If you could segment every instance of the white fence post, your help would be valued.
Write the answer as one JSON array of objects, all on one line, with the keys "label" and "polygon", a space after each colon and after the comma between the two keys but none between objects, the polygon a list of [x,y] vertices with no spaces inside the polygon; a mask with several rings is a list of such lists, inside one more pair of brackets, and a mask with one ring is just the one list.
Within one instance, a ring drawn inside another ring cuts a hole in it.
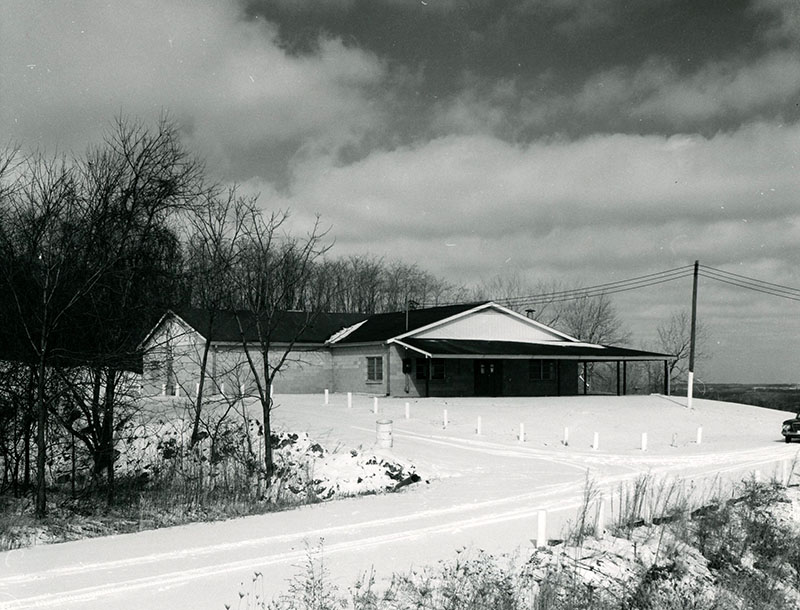
[{"label": "white fence post", "polygon": [[328,389],[324,389],[324,405],[328,405],[329,403],[329,391]]},{"label": "white fence post", "polygon": [[378,398],[377,396],[373,398],[373,413],[376,414],[377,414],[379,409],[378,404]]},{"label": "white fence post", "polygon": [[482,420],[481,416],[478,416],[477,419],[476,431],[476,435],[481,435],[482,433]]},{"label": "white fence post", "polygon": [[703,436],[703,427],[699,426],[697,429],[696,440],[696,442],[699,446],[702,442]]},{"label": "white fence post", "polygon": [[448,425],[448,416],[447,409],[444,409],[443,412],[443,428],[446,429]]},{"label": "white fence post", "polygon": [[547,518],[547,510],[538,510],[536,544],[537,548],[543,548],[547,546],[546,524]]},{"label": "white fence post", "polygon": [[641,433],[641,450],[643,451],[647,451],[648,440],[648,436],[646,432]]},{"label": "white fence post", "polygon": [[563,441],[562,441],[564,446],[568,446],[569,442],[569,429],[568,427],[564,427]]},{"label": "white fence post", "polygon": [[410,419],[410,406],[409,402],[405,402],[405,419]]},{"label": "white fence post", "polygon": [[352,392],[347,392],[347,407],[348,409],[352,409]]},{"label": "white fence post", "polygon": [[596,450],[599,449],[599,434],[598,432],[594,432],[593,438],[592,449]]},{"label": "white fence post", "polygon": [[519,426],[519,431],[518,440],[521,444],[525,442],[525,430],[524,423],[520,423]]},{"label": "white fence post", "polygon": [[601,494],[598,498],[597,518],[595,524],[595,530],[594,534],[596,539],[601,539],[604,537],[605,529],[605,519],[606,503],[605,496]]}]

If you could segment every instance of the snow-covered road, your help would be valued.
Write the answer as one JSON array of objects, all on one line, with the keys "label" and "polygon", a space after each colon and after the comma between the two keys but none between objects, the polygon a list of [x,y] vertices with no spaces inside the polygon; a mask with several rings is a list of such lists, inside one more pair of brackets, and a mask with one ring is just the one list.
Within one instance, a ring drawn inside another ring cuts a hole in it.
[{"label": "snow-covered road", "polygon": [[[331,577],[344,589],[374,567],[379,578],[453,556],[456,549],[474,547],[497,553],[531,545],[540,509],[548,510],[548,536],[559,537],[567,520],[574,518],[589,473],[597,487],[610,495],[622,482],[648,472],[655,477],[681,478],[699,494],[726,481],[736,481],[755,471],[771,477],[796,456],[797,447],[777,442],[782,412],[700,401],[692,412],[663,397],[574,397],[561,399],[507,400],[490,404],[473,399],[414,402],[412,419],[404,419],[402,401],[381,400],[381,416],[395,419],[393,455],[412,460],[429,480],[393,494],[346,499],[280,513],[39,547],[0,554],[0,608],[125,608],[214,609],[239,605],[239,593],[251,592],[254,578],[267,599],[284,590],[310,554],[320,552]],[[275,418],[287,427],[306,430],[329,445],[341,442],[347,447],[374,442],[374,415],[367,397],[358,397],[352,410],[337,403],[335,395],[330,405],[320,406],[319,397],[286,397]],[[649,428],[652,442],[645,453],[638,448],[638,435]],[[522,444],[512,433],[523,419],[529,434]],[[704,444],[692,442],[697,425],[704,425]],[[472,421],[480,414],[484,423],[481,436],[476,436]],[[599,450],[588,447],[594,431],[603,439]],[[448,426],[444,430],[439,416],[444,404],[448,411]],[[565,447],[560,440],[568,423],[572,441]]]}]

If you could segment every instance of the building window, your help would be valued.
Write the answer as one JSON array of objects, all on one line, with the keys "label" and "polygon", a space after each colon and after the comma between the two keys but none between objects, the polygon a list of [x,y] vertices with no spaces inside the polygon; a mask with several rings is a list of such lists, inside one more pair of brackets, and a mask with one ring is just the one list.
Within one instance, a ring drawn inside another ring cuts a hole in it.
[{"label": "building window", "polygon": [[430,380],[445,380],[445,359],[432,359],[418,358],[416,361],[416,378],[419,380],[423,380],[428,379],[428,372],[430,369]]},{"label": "building window", "polygon": [[529,360],[529,379],[532,381],[547,381],[555,379],[555,361],[551,360]]},{"label": "building window", "polygon": [[383,357],[367,357],[367,382],[381,382],[383,379]]}]

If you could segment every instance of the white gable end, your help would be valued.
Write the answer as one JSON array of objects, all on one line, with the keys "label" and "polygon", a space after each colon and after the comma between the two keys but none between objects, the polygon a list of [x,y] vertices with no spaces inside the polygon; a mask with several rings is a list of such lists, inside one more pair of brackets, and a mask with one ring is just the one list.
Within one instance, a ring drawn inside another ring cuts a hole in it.
[{"label": "white gable end", "polygon": [[563,342],[565,337],[542,326],[503,312],[491,309],[484,309],[455,319],[411,335],[415,338],[426,339],[492,340],[497,341],[543,342],[555,341]]},{"label": "white gable end", "polygon": [[197,342],[203,340],[202,336],[186,323],[175,315],[170,313],[162,319],[143,346],[146,349],[168,345],[176,346],[193,345]]}]

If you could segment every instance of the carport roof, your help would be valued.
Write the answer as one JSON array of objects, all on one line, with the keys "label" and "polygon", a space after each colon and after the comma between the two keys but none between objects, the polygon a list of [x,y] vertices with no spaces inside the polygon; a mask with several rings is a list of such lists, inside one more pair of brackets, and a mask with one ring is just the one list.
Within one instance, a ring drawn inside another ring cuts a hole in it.
[{"label": "carport roof", "polygon": [[530,359],[557,359],[591,361],[626,361],[637,360],[641,361],[668,360],[674,359],[674,355],[618,347],[562,342],[535,343],[527,342],[445,339],[421,339],[407,338],[397,342],[429,357],[444,358],[471,358]]}]

